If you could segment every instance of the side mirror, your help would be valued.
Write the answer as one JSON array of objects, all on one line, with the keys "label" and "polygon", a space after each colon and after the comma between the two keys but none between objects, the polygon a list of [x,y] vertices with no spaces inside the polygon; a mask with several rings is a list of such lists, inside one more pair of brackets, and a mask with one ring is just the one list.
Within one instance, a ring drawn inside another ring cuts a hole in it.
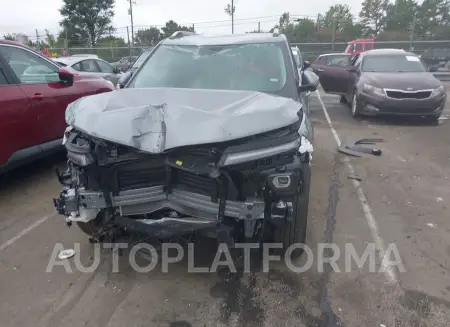
[{"label": "side mirror", "polygon": [[129,72],[124,73],[120,78],[117,83],[117,88],[122,89],[123,89],[128,82],[131,78],[133,74],[133,72],[131,71],[127,71]]},{"label": "side mirror", "polygon": [[302,66],[303,70],[307,70],[311,65],[312,64],[308,61],[304,61],[303,64],[303,68]]},{"label": "side mirror", "polygon": [[437,72],[437,67],[435,66],[429,66],[428,71],[431,72]]},{"label": "side mirror", "polygon": [[308,71],[304,71],[302,78],[302,82],[300,86],[299,84],[298,91],[299,93],[306,92],[311,92],[316,91],[319,84],[319,78],[314,72],[310,71],[306,70]]},{"label": "side mirror", "polygon": [[113,71],[116,75],[117,74],[121,73],[121,70],[119,68],[115,67],[114,66]]},{"label": "side mirror", "polygon": [[58,72],[59,77],[60,81],[64,82],[65,83],[69,86],[71,86],[73,83],[74,77],[76,73],[75,73],[68,68],[66,67],[61,67]]}]

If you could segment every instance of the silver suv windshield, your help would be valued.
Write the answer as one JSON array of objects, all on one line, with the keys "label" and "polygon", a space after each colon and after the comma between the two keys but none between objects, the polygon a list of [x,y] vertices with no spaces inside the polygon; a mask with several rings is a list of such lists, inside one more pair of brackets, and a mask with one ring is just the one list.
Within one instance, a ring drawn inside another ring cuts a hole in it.
[{"label": "silver suv windshield", "polygon": [[291,90],[294,78],[287,68],[288,52],[288,48],[281,43],[249,43],[251,44],[209,45],[204,46],[186,45],[171,45],[161,44],[141,68],[127,87],[138,88],[163,87],[178,88],[214,89],[235,90],[247,90],[283,94],[290,92],[288,96],[292,96]]}]

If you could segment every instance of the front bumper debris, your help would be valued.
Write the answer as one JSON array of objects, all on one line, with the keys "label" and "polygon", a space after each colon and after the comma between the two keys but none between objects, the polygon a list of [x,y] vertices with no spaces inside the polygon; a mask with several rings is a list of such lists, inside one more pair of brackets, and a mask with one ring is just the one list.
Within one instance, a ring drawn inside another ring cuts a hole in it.
[{"label": "front bumper debris", "polygon": [[[217,214],[219,211],[219,203],[211,202],[211,197],[182,190],[174,189],[167,195],[163,186],[156,186],[141,189],[122,191],[116,196],[111,196],[111,206],[117,208],[121,216],[128,216],[144,214],[167,208],[192,216],[212,220],[217,220]],[[68,220],[85,222],[95,218],[96,214],[101,210],[109,207],[102,192],[91,192],[81,188],[79,189],[66,189],[61,192],[59,199],[55,199],[55,206],[60,214],[67,216]],[[264,201],[255,199],[243,202],[231,201],[226,201],[224,215],[238,219],[261,219],[264,215]]]}]

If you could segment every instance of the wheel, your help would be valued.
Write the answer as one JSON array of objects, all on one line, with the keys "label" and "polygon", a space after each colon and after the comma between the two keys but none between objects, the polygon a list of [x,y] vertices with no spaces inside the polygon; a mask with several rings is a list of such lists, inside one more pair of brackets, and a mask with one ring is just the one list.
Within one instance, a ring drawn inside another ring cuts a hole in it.
[{"label": "wheel", "polygon": [[339,102],[344,104],[347,103],[347,100],[345,96],[343,95],[341,95],[340,98]]},{"label": "wheel", "polygon": [[351,113],[353,117],[357,117],[360,116],[360,107],[357,98],[357,92],[358,91],[354,90],[351,105]]},{"label": "wheel", "polygon": [[[311,168],[309,163],[303,163],[303,184],[302,186],[303,190],[302,194],[295,199],[293,203],[293,211],[291,220],[286,220],[285,224],[281,227],[276,228],[274,238],[274,243],[282,243],[283,247],[276,252],[282,256],[288,248],[293,244],[300,243],[305,243],[306,239],[307,220],[309,203],[310,186],[311,176]],[[303,250],[297,248],[291,255],[292,257],[302,255]]]}]

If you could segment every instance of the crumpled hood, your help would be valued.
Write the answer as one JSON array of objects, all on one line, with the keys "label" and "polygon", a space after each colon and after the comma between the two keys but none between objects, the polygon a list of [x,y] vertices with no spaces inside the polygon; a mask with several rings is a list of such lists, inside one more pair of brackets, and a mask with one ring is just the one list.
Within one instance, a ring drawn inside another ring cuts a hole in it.
[{"label": "crumpled hood", "polygon": [[397,73],[386,73],[364,72],[361,79],[364,82],[368,83],[376,87],[385,88],[407,90],[410,88],[413,90],[428,89],[434,89],[443,84],[437,79],[432,74],[428,72]]},{"label": "crumpled hood", "polygon": [[172,148],[183,146],[228,141],[262,133],[293,124],[299,119],[298,113],[302,104],[294,100],[258,92],[246,91],[207,90],[191,89],[157,88],[135,89],[130,88],[114,91],[82,98],[70,104],[66,111],[66,123],[89,135],[113,142],[129,146],[151,153],[159,153]]}]

